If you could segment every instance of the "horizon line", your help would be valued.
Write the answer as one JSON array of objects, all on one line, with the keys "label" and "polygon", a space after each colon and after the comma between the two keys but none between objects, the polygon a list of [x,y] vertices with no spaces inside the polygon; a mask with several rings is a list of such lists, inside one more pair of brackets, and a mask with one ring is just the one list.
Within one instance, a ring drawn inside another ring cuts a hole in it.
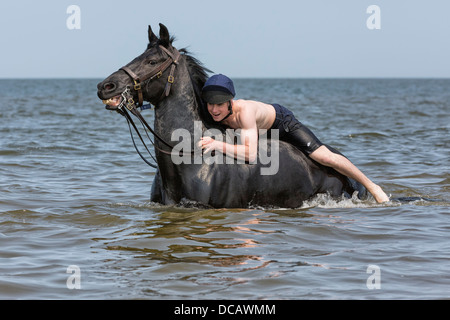
[{"label": "horizon line", "polygon": [[[295,80],[352,80],[350,79],[359,80],[384,80],[382,79],[391,80],[409,80],[407,79],[416,80],[445,80],[450,79],[450,77],[442,77],[438,76],[434,77],[430,76],[328,76],[294,77],[290,76],[282,77],[262,77],[258,76],[254,77],[236,77],[230,76],[230,78],[238,80],[286,80],[290,79]],[[40,77],[36,77],[0,77],[0,80],[93,80],[104,79],[105,77]]]}]

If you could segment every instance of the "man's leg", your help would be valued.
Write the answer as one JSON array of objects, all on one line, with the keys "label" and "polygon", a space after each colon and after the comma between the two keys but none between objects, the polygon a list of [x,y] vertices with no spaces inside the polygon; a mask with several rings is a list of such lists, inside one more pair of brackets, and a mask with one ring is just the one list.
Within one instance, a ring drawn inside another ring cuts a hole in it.
[{"label": "man's leg", "polygon": [[322,145],[308,156],[316,161],[325,166],[331,167],[342,174],[359,182],[370,192],[378,203],[386,202],[389,201],[389,198],[382,189],[382,188],[375,184],[367,177],[354,165],[345,157],[339,154],[330,151],[326,146]]},{"label": "man's leg", "polygon": [[279,106],[283,114],[276,114],[283,120],[279,122],[280,139],[287,141],[307,154],[311,158],[316,161],[325,166],[331,167],[340,173],[362,184],[373,196],[378,203],[389,201],[389,198],[379,186],[375,184],[369,179],[354,165],[344,156],[337,152],[333,152],[320,142],[313,132],[296,119],[292,112],[283,107]]}]

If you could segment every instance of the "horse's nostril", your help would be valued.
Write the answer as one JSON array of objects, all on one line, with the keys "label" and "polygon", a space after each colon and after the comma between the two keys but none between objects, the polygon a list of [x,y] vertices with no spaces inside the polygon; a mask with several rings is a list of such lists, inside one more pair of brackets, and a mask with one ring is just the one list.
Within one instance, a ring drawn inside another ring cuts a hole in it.
[{"label": "horse's nostril", "polygon": [[114,90],[116,86],[112,83],[107,83],[104,85],[104,89],[109,91]]}]

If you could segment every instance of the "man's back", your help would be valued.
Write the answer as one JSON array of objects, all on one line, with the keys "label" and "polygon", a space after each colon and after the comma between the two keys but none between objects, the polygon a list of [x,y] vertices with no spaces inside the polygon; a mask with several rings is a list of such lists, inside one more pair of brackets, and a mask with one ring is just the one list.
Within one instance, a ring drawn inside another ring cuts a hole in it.
[{"label": "man's back", "polygon": [[237,129],[246,127],[245,123],[249,121],[256,122],[257,129],[270,129],[275,119],[276,115],[274,107],[272,105],[256,101],[250,100],[233,100],[233,112],[235,112],[235,116],[228,121],[223,122],[233,129]]}]

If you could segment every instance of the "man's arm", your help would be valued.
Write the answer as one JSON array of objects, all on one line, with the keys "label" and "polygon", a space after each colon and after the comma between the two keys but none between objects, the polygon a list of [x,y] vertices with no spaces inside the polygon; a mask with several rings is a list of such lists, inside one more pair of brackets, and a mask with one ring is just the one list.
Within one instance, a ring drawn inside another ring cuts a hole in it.
[{"label": "man's arm", "polygon": [[386,202],[389,201],[389,198],[382,189],[382,188],[375,184],[367,177],[353,164],[345,157],[341,155],[331,152],[326,146],[322,146],[309,155],[312,159],[326,166],[331,167],[342,174],[359,182],[370,192],[378,203]]}]

